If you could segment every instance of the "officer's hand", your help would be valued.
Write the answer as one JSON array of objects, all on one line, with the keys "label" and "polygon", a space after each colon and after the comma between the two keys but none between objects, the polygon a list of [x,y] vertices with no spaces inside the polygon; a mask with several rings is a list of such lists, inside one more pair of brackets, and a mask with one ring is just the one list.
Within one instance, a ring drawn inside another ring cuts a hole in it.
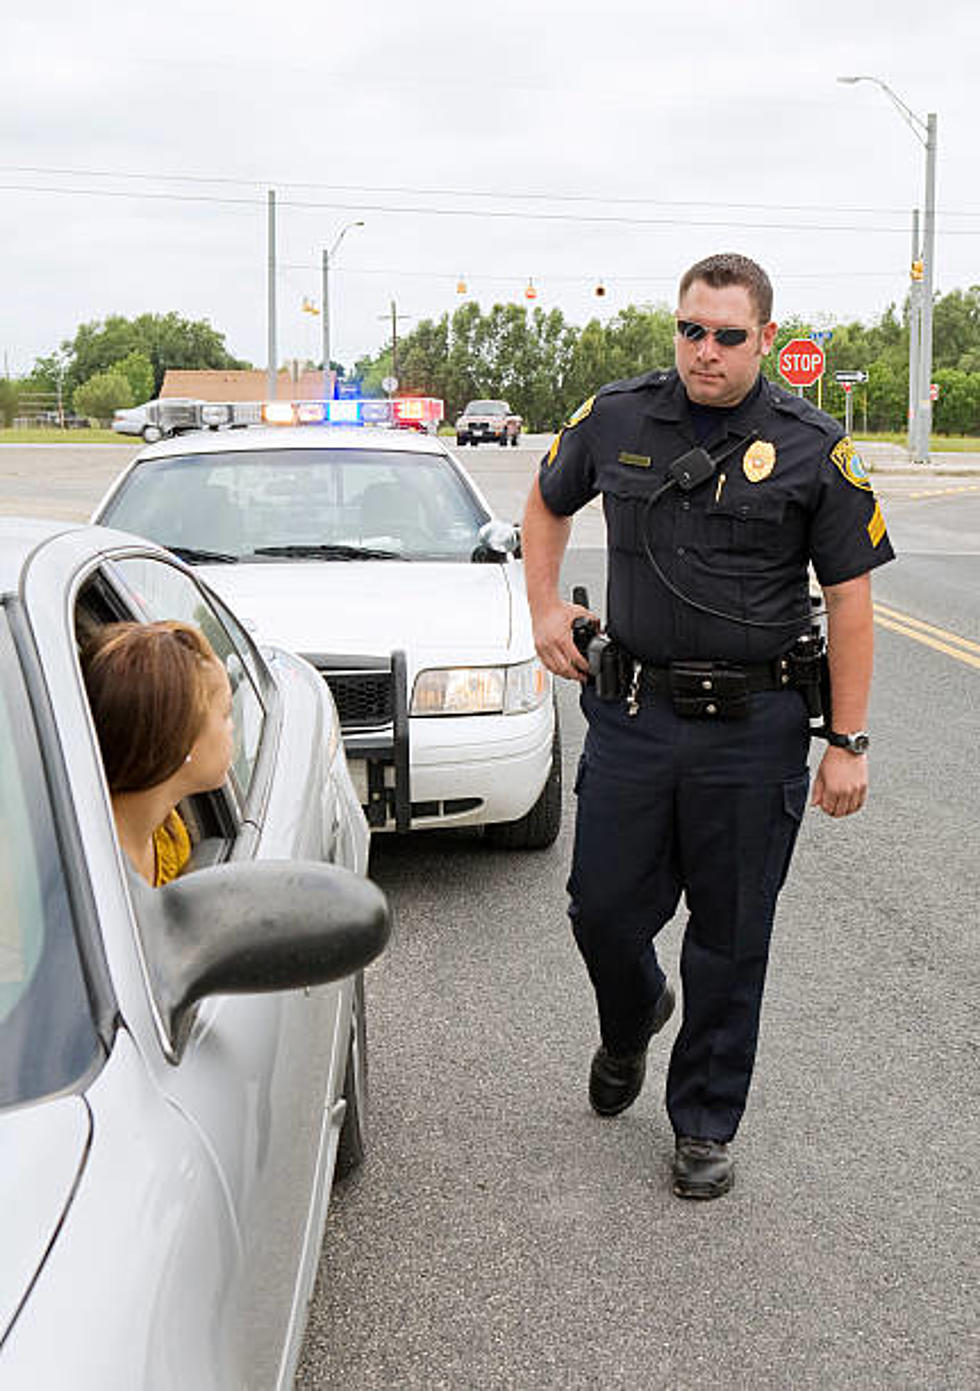
[{"label": "officer's hand", "polygon": [[584,682],[588,674],[588,663],[572,642],[572,622],[579,617],[585,617],[598,623],[596,616],[578,604],[558,600],[555,604],[532,615],[535,647],[540,658],[549,671],[558,676]]},{"label": "officer's hand", "polygon": [[866,755],[854,755],[845,749],[829,746],[821,761],[814,782],[811,804],[819,807],[828,815],[838,818],[853,814],[861,809],[866,800],[868,788],[868,760]]}]

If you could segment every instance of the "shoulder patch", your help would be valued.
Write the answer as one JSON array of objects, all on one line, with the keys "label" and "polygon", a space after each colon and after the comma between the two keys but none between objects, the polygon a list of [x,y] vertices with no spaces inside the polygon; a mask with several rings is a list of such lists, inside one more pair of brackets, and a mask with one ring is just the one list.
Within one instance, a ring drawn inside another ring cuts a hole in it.
[{"label": "shoulder patch", "polygon": [[576,410],[569,418],[564,427],[570,429],[577,425],[589,415],[593,407],[596,398],[594,394],[582,404]]},{"label": "shoulder patch", "polygon": [[872,487],[865,467],[850,438],[845,436],[830,451],[830,460],[849,484],[871,493]]}]

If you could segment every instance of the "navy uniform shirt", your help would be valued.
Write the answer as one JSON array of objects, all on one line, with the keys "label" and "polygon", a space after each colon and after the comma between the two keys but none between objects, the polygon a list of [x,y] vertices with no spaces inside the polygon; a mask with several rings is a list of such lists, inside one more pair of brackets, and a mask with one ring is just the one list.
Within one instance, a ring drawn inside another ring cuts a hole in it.
[{"label": "navy uniform shirt", "polygon": [[[684,385],[675,370],[651,372],[633,380],[608,384],[576,411],[556,437],[541,465],[539,481],[544,504],[557,515],[570,515],[600,494],[606,518],[608,551],[607,628],[636,657],[658,665],[680,659],[715,659],[736,662],[765,661],[786,650],[809,625],[808,561],[824,587],[864,574],[894,557],[880,509],[859,456],[834,419],[761,377],[745,399],[731,410],[699,414],[713,432],[699,442],[715,457],[737,444],[708,480],[686,494],[674,487],[653,504],[650,496],[667,480],[669,464],[696,445],[695,431]],[[707,615],[671,591],[652,566],[647,549],[670,584],[688,599],[723,616]],[[731,619],[776,625],[753,627]]]}]

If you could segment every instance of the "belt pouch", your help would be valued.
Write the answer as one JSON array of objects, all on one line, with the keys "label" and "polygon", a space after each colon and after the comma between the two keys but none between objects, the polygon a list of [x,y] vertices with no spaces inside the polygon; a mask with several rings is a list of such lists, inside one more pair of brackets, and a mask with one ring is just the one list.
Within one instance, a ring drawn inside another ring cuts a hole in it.
[{"label": "belt pouch", "polygon": [[674,712],[684,719],[738,719],[747,717],[749,710],[749,685],[746,672],[740,668],[709,662],[672,662],[669,667],[670,691]]}]

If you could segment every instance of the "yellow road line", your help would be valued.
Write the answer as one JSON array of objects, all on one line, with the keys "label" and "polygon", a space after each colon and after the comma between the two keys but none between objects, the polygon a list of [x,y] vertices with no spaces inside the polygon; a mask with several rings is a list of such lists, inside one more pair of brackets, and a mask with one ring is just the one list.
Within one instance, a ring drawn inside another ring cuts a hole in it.
[{"label": "yellow road line", "polygon": [[916,499],[955,495],[980,491],[980,486],[976,485],[959,486],[910,491],[903,494],[896,493],[892,495],[893,500],[900,497]]},{"label": "yellow road line", "polygon": [[931,635],[973,653],[980,655],[980,644],[949,631],[910,616],[887,605],[876,601],[874,607],[876,617],[880,614],[898,623]]},{"label": "yellow road line", "polygon": [[[878,625],[888,630],[895,632],[954,658],[980,671],[980,645],[918,620],[909,618],[878,604],[874,604],[875,620]],[[945,634],[951,641],[943,641],[932,634]]]}]

